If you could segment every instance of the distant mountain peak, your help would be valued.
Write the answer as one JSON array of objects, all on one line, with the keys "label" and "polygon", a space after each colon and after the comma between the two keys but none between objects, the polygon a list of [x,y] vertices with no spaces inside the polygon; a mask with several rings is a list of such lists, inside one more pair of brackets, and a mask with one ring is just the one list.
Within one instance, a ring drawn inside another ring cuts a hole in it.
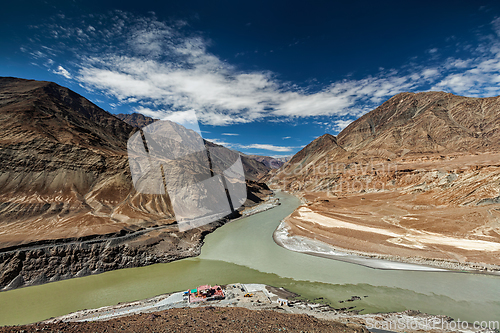
[{"label": "distant mountain peak", "polygon": [[255,160],[259,162],[272,169],[277,169],[284,165],[291,157],[275,157],[256,155],[247,155],[247,157]]},{"label": "distant mountain peak", "polygon": [[326,133],[312,141],[314,142],[315,141],[326,141],[326,142],[330,141],[336,144],[337,144],[337,140],[336,137],[328,133]]},{"label": "distant mountain peak", "polygon": [[115,116],[133,127],[142,128],[158,120],[144,115],[139,113],[132,113],[128,114],[118,113],[120,114],[115,114]]},{"label": "distant mountain peak", "polygon": [[44,137],[53,142],[90,147],[96,147],[121,151],[125,149],[124,143],[133,129],[133,128],[83,97],[67,88],[51,82],[30,80],[8,77],[0,77],[0,112],[3,116],[2,123],[4,130],[1,136],[6,141],[10,142],[35,140]]},{"label": "distant mountain peak", "polygon": [[344,151],[344,149],[339,146],[337,142],[337,137],[327,133],[317,138],[307,145],[301,150],[296,154],[295,154],[289,162],[289,165],[296,163],[304,164],[307,160],[308,162],[312,157],[316,157],[320,155],[324,155],[332,151]]}]

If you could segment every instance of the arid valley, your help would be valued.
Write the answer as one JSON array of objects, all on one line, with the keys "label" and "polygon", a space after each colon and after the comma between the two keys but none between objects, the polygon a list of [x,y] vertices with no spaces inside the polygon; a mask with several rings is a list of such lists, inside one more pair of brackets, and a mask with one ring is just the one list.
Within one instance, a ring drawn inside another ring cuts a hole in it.
[{"label": "arid valley", "polygon": [[499,333],[500,322],[500,4],[491,0],[418,3],[354,1],[304,2],[277,0],[247,3],[228,1],[35,1],[6,3],[0,14],[0,332],[366,332],[377,333],[430,332]]}]

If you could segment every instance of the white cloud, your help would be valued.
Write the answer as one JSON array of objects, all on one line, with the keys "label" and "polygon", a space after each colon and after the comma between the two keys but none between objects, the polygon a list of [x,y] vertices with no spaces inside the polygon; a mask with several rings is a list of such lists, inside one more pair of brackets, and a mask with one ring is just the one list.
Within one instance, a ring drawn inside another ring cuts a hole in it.
[{"label": "white cloud", "polygon": [[289,139],[292,137],[290,136],[286,136],[282,138],[284,140]]},{"label": "white cloud", "polygon": [[[476,54],[467,59],[449,58],[442,62],[410,64],[397,70],[380,68],[378,74],[360,79],[348,79],[334,82],[317,91],[313,92],[289,82],[280,81],[275,74],[267,71],[242,71],[208,51],[211,42],[197,34],[192,34],[184,31],[185,23],[168,25],[153,17],[137,17],[117,10],[113,17],[99,16],[94,21],[81,23],[81,27],[63,24],[51,26],[52,37],[59,40],[73,39],[81,44],[81,49],[73,50],[80,66],[71,74],[61,66],[53,72],[68,78],[73,78],[88,89],[102,92],[117,99],[119,104],[132,103],[141,105],[138,111],[152,117],[163,119],[178,111],[174,117],[182,117],[182,112],[195,111],[198,119],[201,123],[212,125],[226,125],[238,123],[248,123],[260,120],[275,121],[315,116],[357,117],[372,109],[399,92],[426,90],[442,90],[473,96],[484,94],[489,96],[500,93],[500,43],[495,35],[478,47]],[[49,51],[44,48],[44,52],[27,50],[35,59],[44,58]],[[492,22],[492,28],[500,37],[500,18]],[[428,57],[437,59],[438,49],[427,49]],[[346,120],[335,121],[335,128],[340,130],[346,126]],[[112,22],[108,26],[101,22]]]},{"label": "white cloud", "polygon": [[167,120],[177,123],[187,128],[195,131],[201,134],[199,127],[198,118],[194,110],[183,111],[179,111],[175,112],[162,110],[158,111],[154,111],[148,108],[143,107],[139,107],[134,109],[134,111],[142,114],[156,119]]},{"label": "white cloud", "polygon": [[53,73],[64,76],[65,78],[70,79],[72,78],[71,74],[63,67],[62,66],[58,66],[57,70],[54,70]]},{"label": "white cloud", "polygon": [[483,97],[496,96],[500,94],[500,57],[500,53],[496,55],[489,53],[480,58],[470,59],[467,61],[455,61],[460,64],[464,63],[468,64],[467,70],[456,73],[452,73],[448,74],[433,86],[431,90],[443,90],[466,96],[479,97]]},{"label": "white cloud", "polygon": [[239,148],[246,149],[257,149],[273,151],[282,152],[289,152],[296,148],[301,148],[299,147],[295,147],[277,146],[269,144],[252,144],[248,145],[238,145]]},{"label": "white cloud", "polygon": [[440,74],[439,70],[435,68],[427,68],[429,69],[424,69],[422,72],[422,76],[427,79],[429,78],[433,78],[439,76]]},{"label": "white cloud", "polygon": [[[368,106],[381,101],[388,96],[413,87],[411,76],[400,77],[388,70],[377,77],[369,77],[364,79],[336,82],[315,93],[311,93],[290,83],[279,81],[273,73],[265,71],[249,71],[243,72],[207,51],[210,41],[199,36],[185,33],[177,26],[169,26],[153,17],[145,18],[117,11],[113,18],[99,17],[97,22],[84,22],[81,28],[69,24],[50,26],[57,40],[72,38],[81,43],[83,49],[75,51],[80,65],[75,79],[89,89],[101,91],[123,103],[137,103],[150,110],[148,115],[157,118],[165,116],[165,110],[183,111],[195,110],[201,123],[213,125],[225,125],[237,123],[247,123],[266,118],[270,120],[301,117],[358,114],[363,113]],[[109,26],[99,26],[102,22],[114,22]],[[362,109],[355,106],[361,103],[367,106]]]},{"label": "white cloud", "polygon": [[222,135],[229,136],[239,136],[239,134],[235,133],[222,133]]},{"label": "white cloud", "polygon": [[214,139],[206,138],[205,140],[209,141],[218,145],[219,145],[229,148],[233,146],[232,144],[218,139]]},{"label": "white cloud", "polygon": [[432,90],[442,90],[462,95],[474,97],[485,97],[496,96],[500,94],[500,41],[497,37],[500,37],[500,18],[497,18],[490,23],[493,30],[497,35],[496,37],[492,35],[485,39],[485,41],[475,47],[471,52],[471,57],[466,59],[454,58],[448,58],[443,66],[448,72],[438,81],[433,85]]},{"label": "white cloud", "polygon": [[335,130],[340,132],[341,131],[345,128],[351,123],[354,121],[351,119],[349,120],[336,120],[332,123],[334,124],[333,127]]}]

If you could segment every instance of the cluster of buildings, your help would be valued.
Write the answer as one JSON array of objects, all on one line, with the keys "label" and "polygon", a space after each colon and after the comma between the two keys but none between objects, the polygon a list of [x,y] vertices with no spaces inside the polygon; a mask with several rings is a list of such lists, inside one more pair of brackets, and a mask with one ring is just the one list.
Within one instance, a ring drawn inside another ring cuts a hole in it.
[{"label": "cluster of buildings", "polygon": [[224,292],[221,287],[217,285],[213,286],[207,285],[202,285],[197,288],[189,290],[184,292],[184,296],[188,298],[188,303],[192,303],[206,301],[216,300],[220,300],[225,298]]}]

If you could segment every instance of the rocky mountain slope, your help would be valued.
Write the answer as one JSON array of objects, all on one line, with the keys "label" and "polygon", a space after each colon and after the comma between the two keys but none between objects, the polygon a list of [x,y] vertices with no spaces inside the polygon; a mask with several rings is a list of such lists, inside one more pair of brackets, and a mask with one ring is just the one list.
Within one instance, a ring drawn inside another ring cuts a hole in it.
[{"label": "rocky mountain slope", "polygon": [[[308,182],[307,188],[317,190],[321,179],[325,185],[332,185],[336,176],[363,170],[369,165],[370,172],[383,165],[387,168],[390,164],[395,168],[397,163],[406,163],[424,161],[441,161],[482,153],[500,152],[500,97],[482,98],[469,98],[442,92],[426,92],[424,93],[401,93],[393,97],[374,110],[366,114],[349,125],[336,137],[326,134],[316,139],[296,154],[284,168],[276,171],[267,177],[273,184],[285,179],[294,191],[304,187],[304,181]],[[302,177],[300,182],[297,177]]]},{"label": "rocky mountain slope", "polygon": [[348,151],[353,151],[361,155],[394,158],[408,153],[419,154],[438,153],[445,154],[457,152],[465,152],[472,153],[498,150],[500,139],[500,97],[482,98],[476,98],[464,97],[442,92],[427,92],[423,93],[401,93],[393,97],[374,110],[363,116],[349,125],[338,136],[339,145]]},{"label": "rocky mountain slope", "polygon": [[[353,122],[336,137],[327,134],[315,140],[299,152],[282,168],[268,175],[269,186],[297,192],[309,202],[307,210],[298,211],[288,220],[294,234],[323,240],[344,249],[368,253],[437,259],[500,265],[500,168],[500,97],[484,98],[468,98],[441,92],[402,93],[393,97],[379,107]],[[324,226],[310,224],[317,212],[324,217]]]},{"label": "rocky mountain slope", "polygon": [[116,117],[122,120],[128,124],[134,127],[142,128],[158,120],[147,116],[145,116],[139,113],[134,113],[128,114],[118,113],[120,114],[115,114]]},{"label": "rocky mountain slope", "polygon": [[[32,284],[115,269],[168,261],[197,254],[204,236],[224,221],[181,233],[176,228],[171,204],[168,196],[138,193],[132,184],[127,154],[127,140],[137,129],[98,107],[83,97],[54,83],[10,78],[0,78],[0,288],[12,288],[26,284]],[[244,204],[251,207],[271,193],[265,185],[248,179],[249,200]],[[263,170],[249,168],[252,179]]]},{"label": "rocky mountain slope", "polygon": [[[272,167],[260,160],[251,156],[241,155],[241,157],[245,173],[246,179],[253,181],[257,181],[266,175]],[[116,114],[115,116],[124,121],[130,125],[134,127],[142,128],[158,120],[138,113],[133,113],[131,114]],[[231,154],[231,150],[220,145],[214,143],[204,139],[205,144],[207,148],[213,148],[215,147],[225,151],[226,154]]]},{"label": "rocky mountain slope", "polygon": [[287,161],[289,161],[291,157],[273,157],[257,155],[246,155],[246,156],[255,160],[262,163],[271,169],[277,169],[284,165]]}]

